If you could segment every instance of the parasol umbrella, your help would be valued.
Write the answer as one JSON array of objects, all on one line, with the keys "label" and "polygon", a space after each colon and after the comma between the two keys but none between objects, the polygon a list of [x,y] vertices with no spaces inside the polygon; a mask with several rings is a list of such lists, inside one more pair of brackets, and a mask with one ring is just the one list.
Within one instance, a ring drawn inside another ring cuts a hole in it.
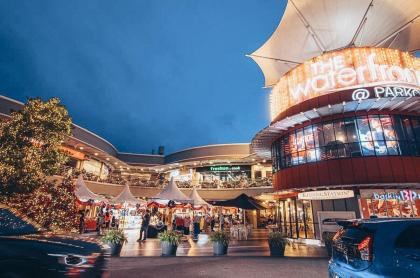
[{"label": "parasol umbrella", "polygon": [[258,201],[251,197],[250,197],[243,193],[237,197],[236,198],[224,201],[217,201],[213,202],[213,205],[219,206],[232,207],[240,208],[246,210],[262,210],[266,209],[265,207],[261,205]]}]

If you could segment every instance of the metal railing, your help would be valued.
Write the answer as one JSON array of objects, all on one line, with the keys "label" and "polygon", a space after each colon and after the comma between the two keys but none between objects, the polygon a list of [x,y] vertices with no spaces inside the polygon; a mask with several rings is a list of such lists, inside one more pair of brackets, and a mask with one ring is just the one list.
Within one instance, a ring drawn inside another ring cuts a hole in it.
[{"label": "metal railing", "polygon": [[[123,185],[128,184],[132,186],[147,188],[163,188],[169,181],[165,179],[149,180],[132,176],[122,176],[119,174],[110,174],[105,178],[101,178],[95,174],[89,173],[84,170],[78,170],[72,167],[64,166],[60,171],[59,175],[65,176],[70,175],[74,178],[76,178],[81,174],[83,175],[83,179],[89,181],[104,183]],[[241,189],[265,187],[272,187],[272,182],[270,178],[250,179],[241,177],[235,180],[221,181],[221,180],[193,182],[191,181],[176,181],[178,188],[192,188],[195,186],[202,189]]]}]

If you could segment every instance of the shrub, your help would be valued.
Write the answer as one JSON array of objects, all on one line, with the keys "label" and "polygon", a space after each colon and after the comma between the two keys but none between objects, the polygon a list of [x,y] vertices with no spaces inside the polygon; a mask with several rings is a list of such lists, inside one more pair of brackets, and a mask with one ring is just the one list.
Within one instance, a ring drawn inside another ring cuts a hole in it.
[{"label": "shrub", "polygon": [[229,234],[222,231],[214,231],[210,236],[210,241],[213,242],[217,242],[221,243],[225,246],[228,246],[230,241],[230,236]]},{"label": "shrub", "polygon": [[102,242],[109,244],[116,244],[114,245],[122,244],[128,241],[123,231],[121,230],[108,230],[104,235],[101,240],[102,240]]},{"label": "shrub", "polygon": [[163,232],[158,234],[158,238],[162,241],[168,242],[172,244],[173,245],[178,246],[180,243],[182,235],[177,232],[173,231],[165,231]]},{"label": "shrub", "polygon": [[290,241],[280,232],[276,232],[276,231],[274,232],[270,232],[268,235],[268,241],[270,246],[283,248],[284,247],[290,244]]}]

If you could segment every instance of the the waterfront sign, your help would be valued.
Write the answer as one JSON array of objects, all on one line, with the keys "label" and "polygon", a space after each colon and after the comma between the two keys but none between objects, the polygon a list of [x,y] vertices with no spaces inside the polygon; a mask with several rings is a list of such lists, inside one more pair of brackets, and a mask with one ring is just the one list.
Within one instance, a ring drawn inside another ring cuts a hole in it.
[{"label": "the waterfront sign", "polygon": [[420,199],[420,193],[418,193],[412,190],[402,190],[398,192],[389,192],[383,193],[373,192],[372,197],[375,200],[392,200],[411,201],[419,199]]},{"label": "the waterfront sign", "polygon": [[[394,49],[366,47],[359,48],[349,48],[341,50],[332,51],[311,59],[297,66],[280,78],[278,83],[274,86],[270,95],[271,115],[272,119],[290,107],[312,98],[339,91],[374,86],[379,84],[394,85],[404,85],[415,88],[420,86],[420,66],[419,59],[409,53]],[[386,95],[386,90],[382,93]]]},{"label": "the waterfront sign", "polygon": [[298,194],[298,199],[303,200],[326,200],[339,199],[350,198],[354,197],[354,193],[353,190],[325,190],[321,191],[315,191],[303,192]]}]

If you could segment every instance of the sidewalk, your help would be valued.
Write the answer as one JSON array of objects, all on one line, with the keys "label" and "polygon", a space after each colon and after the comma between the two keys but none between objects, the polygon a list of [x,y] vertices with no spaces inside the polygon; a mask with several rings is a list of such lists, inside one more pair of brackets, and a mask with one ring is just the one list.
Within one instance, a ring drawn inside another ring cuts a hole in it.
[{"label": "sidewalk", "polygon": [[[231,241],[228,250],[228,256],[236,257],[247,256],[270,256],[266,233],[260,230],[255,233],[247,240],[235,241]],[[125,230],[126,234],[128,238],[128,242],[124,244],[120,257],[134,257],[161,256],[161,252],[160,241],[157,239],[148,239],[144,242],[137,242],[139,230]],[[177,256],[197,257],[202,256],[213,256],[213,251],[212,244],[209,240],[209,236],[205,234],[200,234],[197,243],[190,239],[181,243],[178,247],[177,252]],[[327,254],[324,248],[319,246],[294,243],[293,245],[286,247],[285,254],[286,257],[327,258]],[[93,233],[91,234],[85,234],[85,236],[93,237],[97,237],[97,235]]]}]

